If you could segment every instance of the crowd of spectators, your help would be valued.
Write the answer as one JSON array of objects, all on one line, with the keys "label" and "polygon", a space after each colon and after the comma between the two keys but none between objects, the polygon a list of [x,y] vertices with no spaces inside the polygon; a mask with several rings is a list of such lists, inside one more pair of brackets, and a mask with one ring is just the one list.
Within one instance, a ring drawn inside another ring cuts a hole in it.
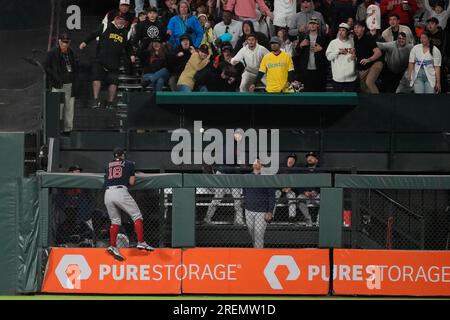
[{"label": "crowd of spectators", "polygon": [[[446,24],[450,14],[449,4],[441,0],[363,0],[242,0],[157,0],[145,1],[120,0],[119,6],[106,14],[101,26],[78,46],[83,49],[96,39],[97,51],[92,73],[95,107],[99,106],[98,96],[101,82],[107,82],[109,90],[108,105],[113,103],[118,83],[119,65],[123,65],[128,73],[137,59],[142,67],[142,85],[156,90],[191,91],[252,91],[256,88],[263,88],[268,92],[295,91],[300,88],[306,91],[321,92],[329,90],[328,79],[332,79],[333,91],[352,91],[366,93],[447,93],[448,54],[450,45],[447,39],[450,31]],[[66,84],[61,77],[56,76],[52,88],[59,91]],[[65,129],[70,131],[70,122]],[[62,56],[68,51],[64,48]]]}]

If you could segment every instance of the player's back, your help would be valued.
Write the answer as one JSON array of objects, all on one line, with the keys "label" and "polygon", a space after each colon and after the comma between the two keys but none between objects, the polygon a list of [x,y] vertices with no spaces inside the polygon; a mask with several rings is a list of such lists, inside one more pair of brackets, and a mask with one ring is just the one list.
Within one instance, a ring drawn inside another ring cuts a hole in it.
[{"label": "player's back", "polygon": [[105,170],[105,187],[116,186],[124,186],[129,187],[129,178],[134,175],[134,163],[130,161],[126,160],[118,159],[109,162],[107,167]]}]

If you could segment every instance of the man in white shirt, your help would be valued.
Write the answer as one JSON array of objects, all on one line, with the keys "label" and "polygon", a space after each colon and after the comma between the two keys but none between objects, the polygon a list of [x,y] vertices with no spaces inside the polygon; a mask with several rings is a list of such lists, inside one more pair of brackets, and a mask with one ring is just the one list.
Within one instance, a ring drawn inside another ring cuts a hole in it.
[{"label": "man in white shirt", "polygon": [[414,45],[414,37],[411,30],[408,26],[402,25],[400,25],[400,17],[396,14],[394,13],[389,16],[389,23],[390,27],[383,31],[382,36],[382,38],[386,41],[384,42],[389,42],[396,41],[400,32],[402,32],[406,34],[406,43],[412,45]]},{"label": "man in white shirt", "polygon": [[270,52],[264,47],[258,44],[257,39],[255,34],[248,34],[246,41],[247,44],[231,59],[231,64],[234,65],[241,63],[244,65],[245,69],[242,75],[242,78],[240,86],[240,92],[248,92],[250,85],[254,83],[256,79],[260,65],[261,61],[265,55]]},{"label": "man in white shirt", "polygon": [[231,35],[231,40],[229,41],[234,48],[239,38],[242,34],[242,23],[238,21],[232,19],[232,13],[229,11],[224,11],[222,17],[223,21],[215,25],[214,30],[215,39],[219,39],[223,34],[227,33]]},{"label": "man in white shirt", "polygon": [[339,26],[338,37],[330,42],[326,51],[326,57],[331,63],[335,92],[355,92],[357,88],[357,84],[356,79],[357,79],[355,63],[356,58],[353,40],[349,39],[349,35],[350,29],[349,25],[345,23],[341,23]]}]

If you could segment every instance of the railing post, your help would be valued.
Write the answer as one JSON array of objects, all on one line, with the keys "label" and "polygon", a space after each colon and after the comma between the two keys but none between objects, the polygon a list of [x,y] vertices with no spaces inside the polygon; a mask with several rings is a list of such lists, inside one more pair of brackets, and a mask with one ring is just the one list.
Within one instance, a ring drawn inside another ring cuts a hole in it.
[{"label": "railing post", "polygon": [[172,247],[195,247],[195,188],[173,188],[172,209]]},{"label": "railing post", "polygon": [[320,215],[319,238],[319,247],[324,248],[338,248],[342,247],[342,230],[343,224],[342,220],[343,208],[343,188],[321,188],[321,196],[319,213]]}]

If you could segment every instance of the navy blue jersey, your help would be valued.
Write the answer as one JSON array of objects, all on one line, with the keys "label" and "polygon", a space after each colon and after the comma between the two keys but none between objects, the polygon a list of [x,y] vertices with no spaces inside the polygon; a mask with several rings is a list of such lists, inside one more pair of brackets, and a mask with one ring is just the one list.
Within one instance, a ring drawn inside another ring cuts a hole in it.
[{"label": "navy blue jersey", "polygon": [[108,166],[105,171],[105,187],[122,185],[128,187],[129,183],[129,179],[131,176],[135,176],[135,163],[127,160],[114,160],[109,162]]}]

